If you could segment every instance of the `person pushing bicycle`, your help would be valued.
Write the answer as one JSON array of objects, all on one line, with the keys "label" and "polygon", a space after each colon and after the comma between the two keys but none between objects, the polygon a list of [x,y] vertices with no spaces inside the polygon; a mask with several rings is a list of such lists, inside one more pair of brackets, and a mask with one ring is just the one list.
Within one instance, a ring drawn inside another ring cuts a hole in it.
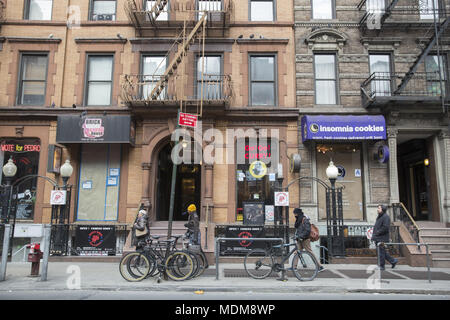
[{"label": "person pushing bicycle", "polygon": [[187,209],[187,213],[189,214],[188,218],[188,222],[183,225],[188,228],[188,231],[186,232],[186,236],[189,240],[189,244],[191,245],[195,245],[199,247],[199,251],[205,256],[205,264],[206,262],[205,268],[206,270],[209,266],[206,257],[201,247],[201,237],[199,217],[197,213],[195,204],[190,204]]},{"label": "person pushing bicycle", "polygon": [[296,231],[295,235],[297,239],[297,246],[299,250],[303,250],[307,251],[312,254],[316,261],[319,267],[318,272],[324,271],[324,268],[319,261],[313,252],[311,248],[310,236],[311,230],[311,226],[309,217],[304,214],[303,210],[299,208],[295,208],[293,212],[296,219],[295,224]]}]

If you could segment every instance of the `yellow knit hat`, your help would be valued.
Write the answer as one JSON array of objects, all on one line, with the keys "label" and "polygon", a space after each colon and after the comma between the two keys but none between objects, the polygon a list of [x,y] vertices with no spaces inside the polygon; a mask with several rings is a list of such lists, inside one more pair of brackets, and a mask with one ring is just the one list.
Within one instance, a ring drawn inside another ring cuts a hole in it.
[{"label": "yellow knit hat", "polygon": [[188,210],[187,208],[188,212],[191,212],[196,211],[196,206],[194,204],[190,204],[192,205],[189,205]]}]

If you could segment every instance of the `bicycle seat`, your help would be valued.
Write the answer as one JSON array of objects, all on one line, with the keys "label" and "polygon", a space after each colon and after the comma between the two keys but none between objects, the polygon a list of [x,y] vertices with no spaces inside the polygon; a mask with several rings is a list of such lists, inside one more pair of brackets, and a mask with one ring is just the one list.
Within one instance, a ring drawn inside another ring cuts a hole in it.
[{"label": "bicycle seat", "polygon": [[151,238],[156,239],[156,240],[160,238],[162,236],[156,235],[151,235]]}]

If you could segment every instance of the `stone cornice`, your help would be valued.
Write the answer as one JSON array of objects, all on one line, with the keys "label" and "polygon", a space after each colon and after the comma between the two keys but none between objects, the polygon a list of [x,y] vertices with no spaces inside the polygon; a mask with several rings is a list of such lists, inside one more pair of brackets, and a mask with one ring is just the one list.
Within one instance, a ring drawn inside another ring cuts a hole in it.
[{"label": "stone cornice", "polygon": [[78,44],[90,44],[109,43],[118,43],[123,44],[127,43],[128,40],[125,38],[75,38],[74,41]]},{"label": "stone cornice", "polygon": [[24,37],[8,37],[8,36],[3,39],[5,39],[9,42],[14,43],[59,43],[63,40],[59,38],[44,38]]}]

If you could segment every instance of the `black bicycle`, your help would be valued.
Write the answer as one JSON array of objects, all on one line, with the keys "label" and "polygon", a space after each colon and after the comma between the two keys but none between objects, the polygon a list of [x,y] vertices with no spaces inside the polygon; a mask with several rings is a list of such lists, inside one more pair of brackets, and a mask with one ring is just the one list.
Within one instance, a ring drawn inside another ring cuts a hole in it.
[{"label": "black bicycle", "polygon": [[[273,272],[281,272],[292,271],[298,280],[303,281],[312,281],[317,275],[319,267],[315,257],[310,253],[306,251],[298,249],[294,238],[294,243],[276,245],[268,244],[266,249],[252,249],[246,256],[244,262],[245,269],[249,276],[256,279],[263,279],[268,277]],[[286,255],[283,254],[284,248],[294,246],[294,248]],[[286,269],[285,264],[289,263],[291,259],[291,267]],[[275,262],[278,260],[282,260],[279,262]]]}]

